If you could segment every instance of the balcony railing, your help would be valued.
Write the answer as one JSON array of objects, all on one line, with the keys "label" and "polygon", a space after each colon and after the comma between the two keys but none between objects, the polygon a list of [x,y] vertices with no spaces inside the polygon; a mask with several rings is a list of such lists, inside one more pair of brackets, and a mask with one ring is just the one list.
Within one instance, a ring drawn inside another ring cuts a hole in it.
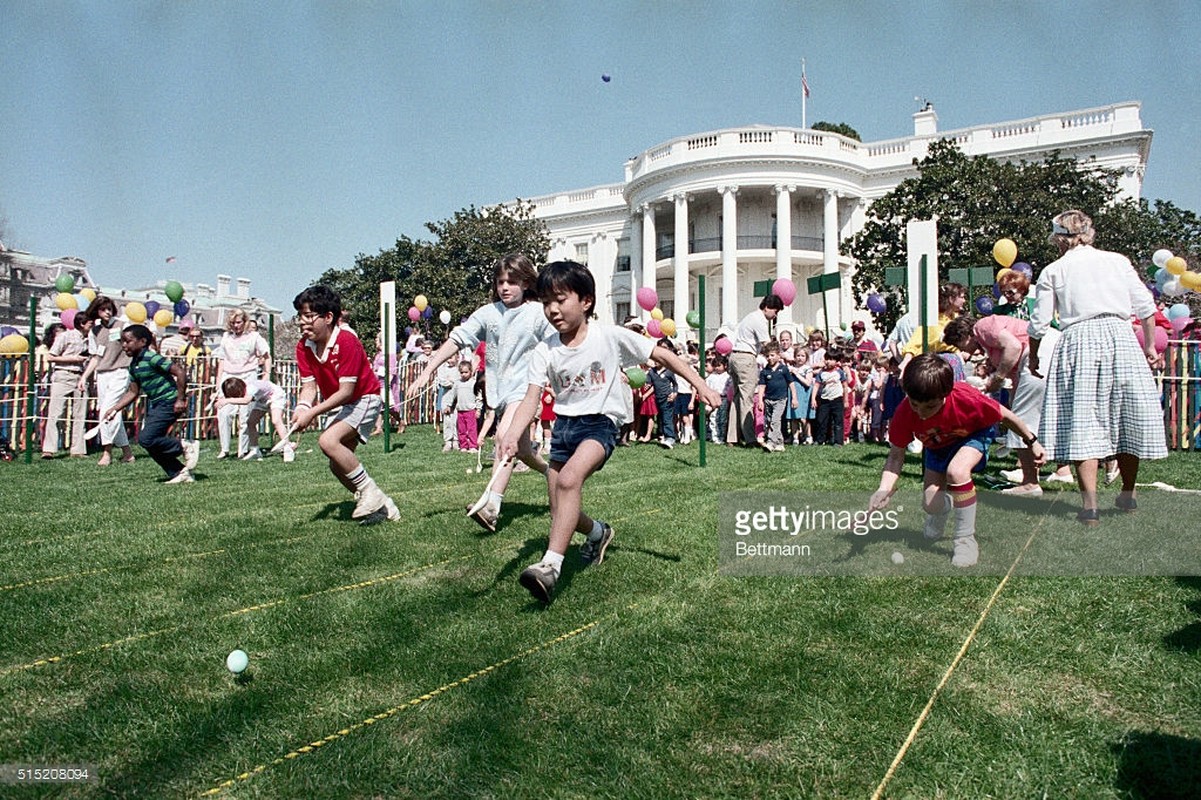
[{"label": "balcony railing", "polygon": [[[738,250],[767,249],[776,249],[776,237],[772,235],[741,235],[737,237]],[[690,239],[688,253],[693,254],[719,252],[723,249],[723,237],[705,237]],[[792,239],[792,250],[822,251],[824,242],[821,237],[794,235]],[[675,250],[674,241],[666,240],[656,248],[656,260],[673,259]],[[618,271],[629,271],[630,256],[620,256],[618,260]]]}]

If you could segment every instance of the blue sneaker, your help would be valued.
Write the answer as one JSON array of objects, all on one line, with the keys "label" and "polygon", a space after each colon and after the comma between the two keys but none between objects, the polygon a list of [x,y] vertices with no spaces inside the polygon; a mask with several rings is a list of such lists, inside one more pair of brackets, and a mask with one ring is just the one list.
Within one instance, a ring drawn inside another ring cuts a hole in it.
[{"label": "blue sneaker", "polygon": [[580,549],[579,553],[582,564],[586,566],[593,565],[598,565],[603,562],[607,548],[614,538],[615,533],[612,527],[602,521],[602,534],[598,540],[587,539]]}]

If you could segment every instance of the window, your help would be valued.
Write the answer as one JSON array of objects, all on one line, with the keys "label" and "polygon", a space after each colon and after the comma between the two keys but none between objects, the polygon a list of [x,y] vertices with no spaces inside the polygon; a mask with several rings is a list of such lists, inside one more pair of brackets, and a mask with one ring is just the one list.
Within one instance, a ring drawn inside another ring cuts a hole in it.
[{"label": "window", "polygon": [[631,304],[628,302],[616,302],[614,305],[614,319],[617,324],[622,324],[631,314]]},{"label": "window", "polygon": [[577,243],[575,246],[575,260],[582,265],[587,265],[588,261],[588,254],[589,248],[588,243]]},{"label": "window", "polygon": [[618,239],[616,270],[618,272],[631,272],[631,257],[629,251],[630,241],[628,238]]}]

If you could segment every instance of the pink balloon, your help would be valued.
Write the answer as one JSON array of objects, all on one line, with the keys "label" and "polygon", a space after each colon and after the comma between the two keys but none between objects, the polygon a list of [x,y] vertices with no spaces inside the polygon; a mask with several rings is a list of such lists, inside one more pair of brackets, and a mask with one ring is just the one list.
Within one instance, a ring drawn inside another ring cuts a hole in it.
[{"label": "pink balloon", "polygon": [[[1154,344],[1155,350],[1159,353],[1165,352],[1168,342],[1168,333],[1162,328],[1156,325],[1154,336]],[[1141,325],[1134,329],[1140,347],[1144,347],[1144,337]]]},{"label": "pink balloon", "polygon": [[[1193,322],[1192,318],[1188,316],[1178,317],[1170,320],[1170,324],[1176,334],[1180,335],[1185,327]],[[63,312],[64,319],[68,312]]]},{"label": "pink balloon", "polygon": [[784,278],[779,278],[773,283],[771,293],[777,295],[781,299],[785,306],[790,306],[795,299],[797,292],[795,284],[790,279]]},{"label": "pink balloon", "polygon": [[636,293],[636,298],[639,306],[644,310],[649,312],[657,306],[659,301],[657,293],[653,288],[647,287],[640,287]]},{"label": "pink balloon", "polygon": [[420,319],[421,313],[416,306],[411,306],[407,313],[409,320],[415,322]]},{"label": "pink balloon", "polygon": [[728,337],[717,339],[714,345],[715,351],[721,355],[726,356],[732,352],[733,348],[732,342]]},{"label": "pink balloon", "polygon": [[63,325],[64,325],[69,329],[73,329],[76,316],[78,313],[78,309],[65,309],[60,314],[60,319]]},{"label": "pink balloon", "polygon": [[647,333],[654,338],[659,338],[663,334],[661,325],[659,321],[660,320],[652,319],[648,322],[646,329]]}]

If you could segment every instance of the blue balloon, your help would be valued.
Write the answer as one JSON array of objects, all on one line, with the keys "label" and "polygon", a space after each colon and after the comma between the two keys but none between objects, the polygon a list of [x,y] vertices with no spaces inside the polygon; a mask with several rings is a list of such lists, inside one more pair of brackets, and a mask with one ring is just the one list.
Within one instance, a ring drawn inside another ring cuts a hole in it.
[{"label": "blue balloon", "polygon": [[992,296],[996,299],[1000,299],[1001,295],[1001,289],[998,283],[994,283],[991,290]]},{"label": "blue balloon", "polygon": [[432,306],[427,306],[425,310],[422,313],[422,318],[427,319],[431,318],[433,315],[433,310]]},{"label": "blue balloon", "polygon": [[90,302],[87,296],[81,293],[73,295],[77,305],[77,309],[80,311],[85,311],[90,304]]},{"label": "blue balloon", "polygon": [[611,76],[606,73],[601,76],[603,82],[607,83],[611,81]]},{"label": "blue balloon", "polygon": [[975,306],[978,312],[982,315],[987,316],[994,313],[994,304],[993,299],[987,296],[981,296],[975,300]]},{"label": "blue balloon", "polygon": [[153,318],[162,305],[158,301],[150,300],[144,303],[148,317]]},{"label": "blue balloon", "polygon": [[186,300],[182,299],[174,303],[174,312],[177,318],[185,318],[191,309],[190,303]]},{"label": "blue balloon", "polygon": [[1166,268],[1160,268],[1155,275],[1155,282],[1157,287],[1162,291],[1166,283],[1174,277]]},{"label": "blue balloon", "polygon": [[1177,318],[1186,318],[1191,315],[1191,311],[1188,305],[1181,303],[1175,303],[1166,311],[1166,315],[1169,320],[1173,320]]},{"label": "blue balloon", "polygon": [[867,297],[866,306],[872,313],[880,314],[887,310],[887,303],[886,299],[877,293],[872,293]]}]

